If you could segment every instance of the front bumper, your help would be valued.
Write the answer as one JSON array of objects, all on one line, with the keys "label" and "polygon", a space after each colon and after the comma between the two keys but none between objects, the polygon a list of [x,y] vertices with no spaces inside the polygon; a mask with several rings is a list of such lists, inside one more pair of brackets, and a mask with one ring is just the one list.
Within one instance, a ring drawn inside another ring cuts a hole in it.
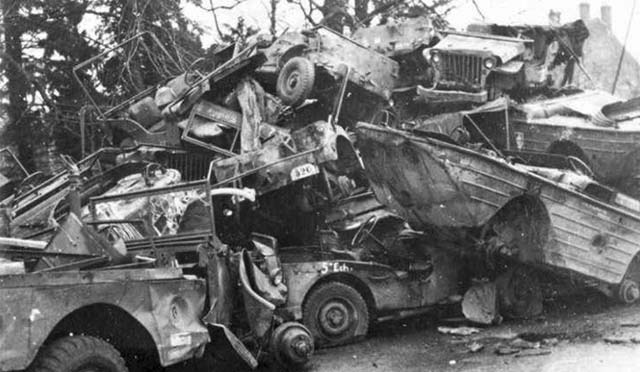
[{"label": "front bumper", "polygon": [[441,90],[428,88],[418,85],[416,88],[419,99],[425,103],[432,102],[469,102],[482,103],[486,102],[488,98],[487,91],[483,90],[479,92],[469,92],[454,90]]}]

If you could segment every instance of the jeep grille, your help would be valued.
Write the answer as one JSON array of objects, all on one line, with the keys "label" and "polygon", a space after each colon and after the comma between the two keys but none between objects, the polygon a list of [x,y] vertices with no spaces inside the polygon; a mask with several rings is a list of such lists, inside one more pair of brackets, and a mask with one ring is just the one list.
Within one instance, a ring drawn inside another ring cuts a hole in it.
[{"label": "jeep grille", "polygon": [[477,56],[454,54],[448,54],[442,53],[439,68],[441,75],[441,81],[448,83],[453,83],[467,85],[471,85],[478,88],[482,83],[482,77],[483,61],[482,57]]}]

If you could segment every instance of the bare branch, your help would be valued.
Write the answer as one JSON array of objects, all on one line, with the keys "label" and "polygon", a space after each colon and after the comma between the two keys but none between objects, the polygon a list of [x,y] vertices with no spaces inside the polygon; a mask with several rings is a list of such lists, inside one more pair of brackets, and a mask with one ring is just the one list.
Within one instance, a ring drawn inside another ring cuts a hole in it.
[{"label": "bare branch", "polygon": [[208,2],[210,3],[210,7],[208,8],[201,5],[196,5],[199,7],[204,10],[208,11],[223,10],[231,10],[235,8],[237,6],[247,1],[248,0],[235,0],[234,4],[228,5],[224,5],[214,6],[211,0]]},{"label": "bare branch", "polygon": [[211,8],[210,10],[213,16],[214,22],[215,27],[219,37],[221,40],[223,37],[223,36],[219,23],[216,12],[216,10],[213,5],[213,0],[209,0],[209,1]]}]

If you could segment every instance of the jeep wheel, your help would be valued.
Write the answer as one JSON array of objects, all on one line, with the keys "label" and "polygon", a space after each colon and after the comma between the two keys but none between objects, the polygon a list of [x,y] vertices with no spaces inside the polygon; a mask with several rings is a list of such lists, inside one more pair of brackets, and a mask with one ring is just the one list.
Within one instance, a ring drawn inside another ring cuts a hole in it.
[{"label": "jeep wheel", "polygon": [[59,339],[44,348],[39,354],[29,371],[32,372],[127,372],[128,370],[119,352],[110,344],[98,338],[86,336],[72,336]]},{"label": "jeep wheel", "polygon": [[312,91],[315,79],[315,68],[313,63],[308,59],[301,57],[294,57],[285,63],[278,76],[276,88],[278,97],[282,100],[283,103],[292,106],[297,106],[303,103],[310,95]]},{"label": "jeep wheel", "polygon": [[512,319],[531,319],[540,315],[543,310],[543,298],[542,287],[538,276],[534,270],[527,267],[520,266],[510,269],[496,280],[499,290],[500,311],[503,316]]},{"label": "jeep wheel", "polygon": [[366,335],[369,324],[369,313],[367,305],[360,293],[351,286],[337,282],[330,282],[321,285],[310,293],[303,307],[303,322],[309,329],[317,345],[321,347],[335,346],[354,341],[357,337]]}]

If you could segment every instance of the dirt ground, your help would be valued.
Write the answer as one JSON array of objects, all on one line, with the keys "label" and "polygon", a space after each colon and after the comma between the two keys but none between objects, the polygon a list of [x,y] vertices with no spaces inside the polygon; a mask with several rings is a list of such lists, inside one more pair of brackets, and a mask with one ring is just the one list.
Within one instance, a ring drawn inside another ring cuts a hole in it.
[{"label": "dirt ground", "polygon": [[[481,328],[478,333],[466,337],[439,333],[438,326],[458,327],[467,325],[455,319],[438,321],[433,315],[375,325],[369,337],[362,342],[332,349],[318,350],[306,372],[353,371],[533,371],[537,372],[640,371],[640,304],[629,306],[616,304],[595,292],[559,299],[545,303],[545,315],[534,320],[520,321],[505,321],[500,325]],[[474,353],[469,350],[473,347],[482,349]],[[498,351],[514,354],[498,355]]]}]

